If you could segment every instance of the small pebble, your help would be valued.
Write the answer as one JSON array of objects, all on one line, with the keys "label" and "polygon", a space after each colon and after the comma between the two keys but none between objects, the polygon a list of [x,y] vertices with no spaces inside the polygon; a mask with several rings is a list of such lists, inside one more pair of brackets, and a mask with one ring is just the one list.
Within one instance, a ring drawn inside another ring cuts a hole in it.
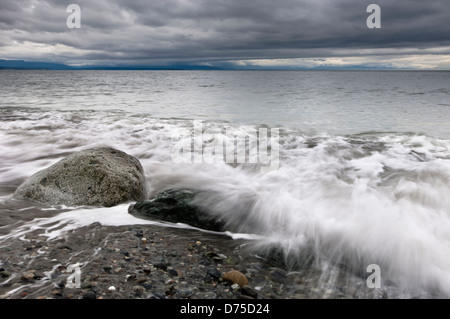
[{"label": "small pebble", "polygon": [[144,267],[143,270],[144,273],[148,275],[149,274],[151,273],[151,268],[149,267]]},{"label": "small pebble", "polygon": [[166,299],[166,297],[162,294],[158,292],[156,292],[152,294],[149,298],[150,299]]},{"label": "small pebble", "polygon": [[148,277],[144,276],[138,276],[140,277],[136,277],[137,284],[138,283],[143,283],[147,281]]},{"label": "small pebble", "polygon": [[173,283],[175,281],[171,278],[167,278],[169,279],[165,280],[165,284],[168,285]]},{"label": "small pebble", "polygon": [[193,293],[194,292],[190,289],[180,289],[177,291],[177,295],[181,298],[189,298]]},{"label": "small pebble", "polygon": [[67,267],[64,265],[60,265],[56,268],[56,272],[57,271],[61,272],[66,271]]},{"label": "small pebble", "polygon": [[213,292],[206,292],[204,293],[199,293],[197,296],[197,298],[204,299],[215,299],[217,298],[217,294]]},{"label": "small pebble", "polygon": [[286,282],[287,278],[286,273],[284,271],[277,269],[271,272],[271,279],[276,282],[278,283],[282,283]]},{"label": "small pebble", "polygon": [[221,272],[216,268],[211,268],[207,270],[207,275],[208,275],[217,280],[221,277]]},{"label": "small pebble", "polygon": [[171,269],[168,271],[169,275],[174,276],[178,276],[178,272],[174,269]]},{"label": "small pebble", "polygon": [[236,270],[233,270],[223,274],[222,279],[232,284],[237,284],[242,287],[249,284],[248,280],[246,276],[240,272]]},{"label": "small pebble", "polygon": [[134,286],[133,289],[135,293],[139,295],[145,292],[146,290],[143,286],[137,285],[139,286]]},{"label": "small pebble", "polygon": [[83,293],[83,297],[81,298],[86,299],[96,299],[96,294],[92,291],[88,291]]},{"label": "small pebble", "polygon": [[52,295],[59,297],[62,297],[63,295],[61,291],[62,290],[53,290],[52,293]]},{"label": "small pebble", "polygon": [[247,285],[241,288],[241,294],[244,295],[251,297],[255,299],[256,299],[258,294],[256,290],[251,287]]},{"label": "small pebble", "polygon": [[115,290],[116,292],[116,287],[112,286],[111,285],[108,289],[108,291],[114,292]]},{"label": "small pebble", "polygon": [[22,272],[21,278],[22,280],[27,281],[33,280],[33,279],[35,275],[33,271],[28,271],[23,273]]},{"label": "small pebble", "polygon": [[160,269],[164,271],[166,271],[168,266],[169,265],[165,262],[158,262],[154,264],[154,267],[158,269]]},{"label": "small pebble", "polygon": [[92,284],[90,281],[87,280],[85,281],[81,284],[81,289],[87,289],[92,288],[93,285]]},{"label": "small pebble", "polygon": [[147,283],[140,283],[139,285],[143,287],[143,289],[144,287],[146,291],[148,291],[154,288],[153,287],[153,286]]}]

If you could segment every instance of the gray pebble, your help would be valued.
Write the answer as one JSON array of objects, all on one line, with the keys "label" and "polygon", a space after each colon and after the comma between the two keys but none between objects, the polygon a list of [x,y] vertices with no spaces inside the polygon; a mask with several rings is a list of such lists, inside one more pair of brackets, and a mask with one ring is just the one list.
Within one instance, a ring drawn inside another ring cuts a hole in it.
[{"label": "gray pebble", "polygon": [[213,292],[205,292],[203,293],[198,293],[196,296],[197,298],[202,299],[215,299],[217,298],[217,294]]},{"label": "gray pebble", "polygon": [[221,277],[221,272],[216,268],[211,268],[207,270],[207,275],[208,275],[217,280]]},{"label": "gray pebble", "polygon": [[149,297],[149,299],[166,299],[166,297],[162,294],[158,292],[156,292],[152,294]]},{"label": "gray pebble", "polygon": [[194,292],[190,289],[179,289],[177,292],[178,297],[183,298],[189,298],[193,293]]},{"label": "gray pebble", "polygon": [[241,294],[244,295],[251,297],[255,299],[256,299],[258,294],[256,290],[251,287],[247,285],[246,285],[241,288]]}]

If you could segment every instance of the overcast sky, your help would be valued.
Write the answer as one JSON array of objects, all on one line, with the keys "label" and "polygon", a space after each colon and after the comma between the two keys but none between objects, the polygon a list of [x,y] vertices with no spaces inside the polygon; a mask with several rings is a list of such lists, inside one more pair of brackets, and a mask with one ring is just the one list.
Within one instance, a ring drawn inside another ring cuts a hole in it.
[{"label": "overcast sky", "polygon": [[[237,67],[383,67],[429,69],[450,69],[450,0],[227,0],[7,0],[0,0],[0,58],[67,63],[71,65],[97,64],[114,65],[163,65],[186,64]],[[369,29],[366,24],[367,6],[373,2],[381,7],[381,29]],[[67,16],[66,7],[72,3],[78,4],[81,9],[81,28],[69,29],[66,24]]]}]

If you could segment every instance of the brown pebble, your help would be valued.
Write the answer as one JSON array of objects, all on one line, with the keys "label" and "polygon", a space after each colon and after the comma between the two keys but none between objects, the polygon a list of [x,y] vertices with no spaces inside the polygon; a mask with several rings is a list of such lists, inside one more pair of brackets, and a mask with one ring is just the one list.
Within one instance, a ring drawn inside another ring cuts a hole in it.
[{"label": "brown pebble", "polygon": [[133,289],[136,294],[141,294],[145,293],[145,288],[142,286],[137,285],[139,286],[134,286]]},{"label": "brown pebble", "polygon": [[21,278],[22,280],[27,281],[33,280],[33,279],[35,275],[33,271],[28,271],[23,273],[22,272]]},{"label": "brown pebble", "polygon": [[144,276],[140,276],[136,278],[136,282],[138,283],[142,283],[147,281],[148,279],[148,277]]},{"label": "brown pebble", "polygon": [[147,267],[144,267],[143,270],[144,273],[148,275],[149,274],[151,273],[151,268]]},{"label": "brown pebble", "polygon": [[223,280],[224,280],[232,284],[237,284],[241,287],[245,286],[249,284],[248,280],[246,276],[240,272],[236,270],[232,270],[227,272],[222,276]]}]

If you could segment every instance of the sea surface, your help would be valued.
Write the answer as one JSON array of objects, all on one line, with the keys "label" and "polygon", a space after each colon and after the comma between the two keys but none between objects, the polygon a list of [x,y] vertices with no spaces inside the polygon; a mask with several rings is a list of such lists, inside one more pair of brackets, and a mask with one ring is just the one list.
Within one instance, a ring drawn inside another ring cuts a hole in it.
[{"label": "sea surface", "polygon": [[[69,230],[98,222],[105,225],[127,225],[153,223],[127,214],[128,203],[111,208],[79,207],[55,207],[15,201],[12,196],[16,188],[29,177],[73,152],[93,147],[112,146],[138,158],[145,169],[149,197],[169,187],[185,187],[208,192],[202,203],[214,214],[225,219],[233,230],[229,235],[234,238],[249,238],[260,249],[275,249],[294,270],[303,269],[306,258],[325,273],[316,285],[337,285],[336,269],[345,269],[355,274],[359,282],[347,280],[346,285],[365,285],[375,266],[380,272],[381,287],[391,298],[432,297],[450,297],[450,71],[426,71],[14,71],[2,70],[0,74],[0,247],[6,246],[11,238],[26,238],[26,233],[40,228],[48,240],[55,240]],[[247,153],[239,154],[239,144]]]}]

